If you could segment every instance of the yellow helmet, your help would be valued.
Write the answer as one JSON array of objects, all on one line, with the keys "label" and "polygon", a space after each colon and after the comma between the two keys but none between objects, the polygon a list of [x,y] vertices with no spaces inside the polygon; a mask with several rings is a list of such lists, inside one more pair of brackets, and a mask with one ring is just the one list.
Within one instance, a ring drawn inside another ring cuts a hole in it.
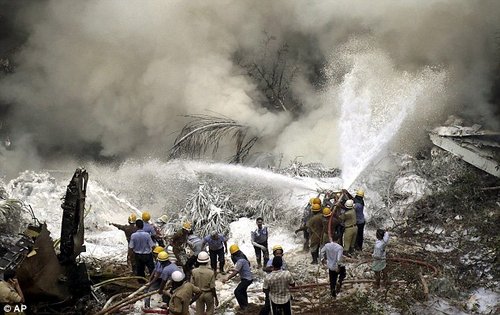
[{"label": "yellow helmet", "polygon": [[167,261],[169,257],[168,253],[164,252],[166,251],[161,251],[158,255],[157,260],[160,261]]},{"label": "yellow helmet", "polygon": [[277,250],[282,250],[283,252],[283,247],[280,245],[276,245],[274,246],[273,246],[272,250],[273,252]]},{"label": "yellow helmet", "polygon": [[187,221],[183,223],[182,228],[188,231],[191,231],[192,227],[192,224],[189,222]]},{"label": "yellow helmet", "polygon": [[145,212],[142,213],[142,220],[145,222],[149,221],[151,218],[151,217],[150,213],[145,211]]},{"label": "yellow helmet", "polygon": [[158,254],[163,251],[164,251],[164,248],[160,246],[156,246],[153,251],[153,253]]},{"label": "yellow helmet", "polygon": [[310,198],[309,203],[311,205],[315,204],[314,203],[315,198],[313,197],[314,198]]},{"label": "yellow helmet", "polygon": [[321,204],[321,199],[317,197],[315,198],[313,198],[313,202],[311,203],[316,204],[322,205]]},{"label": "yellow helmet", "polygon": [[356,195],[362,197],[364,197],[364,190],[360,189],[358,191],[357,189]]},{"label": "yellow helmet", "polygon": [[132,213],[128,218],[128,222],[131,224],[136,222],[137,218],[136,214]]},{"label": "yellow helmet", "polygon": [[236,252],[240,250],[237,244],[232,244],[234,245],[231,245],[229,249],[230,253],[230,254],[234,254]]},{"label": "yellow helmet", "polygon": [[332,212],[330,208],[327,207],[323,208],[322,213],[322,214],[324,217],[328,217],[332,215]]},{"label": "yellow helmet", "polygon": [[311,211],[315,212],[319,212],[321,209],[321,205],[316,203],[311,206]]}]

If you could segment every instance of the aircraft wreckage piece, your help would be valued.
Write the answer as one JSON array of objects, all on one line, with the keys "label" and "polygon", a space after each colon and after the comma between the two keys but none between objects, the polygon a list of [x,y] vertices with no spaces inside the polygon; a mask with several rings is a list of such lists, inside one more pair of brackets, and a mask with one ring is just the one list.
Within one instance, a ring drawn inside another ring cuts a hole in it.
[{"label": "aircraft wreckage piece", "polygon": [[500,165],[499,160],[500,152],[500,133],[488,131],[480,131],[480,125],[475,125],[471,127],[453,126],[445,127],[445,126],[434,129],[429,135],[432,142],[437,146],[459,157],[468,163],[496,177],[500,177]]},{"label": "aircraft wreckage piece", "polygon": [[84,250],[83,241],[83,219],[88,175],[85,170],[77,169],[68,187],[62,204],[63,212],[60,249],[61,253],[56,255],[53,241],[45,223],[41,223],[34,217],[34,223],[29,225],[24,232],[18,235],[0,235],[0,272],[10,269],[15,269],[22,289],[26,299],[31,302],[67,301],[74,297],[79,297],[90,293],[90,284],[85,264],[76,262],[75,258]]}]

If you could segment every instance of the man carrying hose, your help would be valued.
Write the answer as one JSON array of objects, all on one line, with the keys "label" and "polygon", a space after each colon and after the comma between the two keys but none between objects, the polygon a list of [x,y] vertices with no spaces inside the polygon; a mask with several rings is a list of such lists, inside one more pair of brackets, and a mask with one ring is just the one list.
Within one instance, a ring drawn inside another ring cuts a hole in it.
[{"label": "man carrying hose", "polygon": [[318,204],[312,204],[311,211],[313,212],[313,216],[308,220],[307,224],[310,234],[310,251],[312,256],[312,260],[311,264],[318,264],[319,247],[322,241],[323,235],[323,218],[321,214],[321,206]]}]

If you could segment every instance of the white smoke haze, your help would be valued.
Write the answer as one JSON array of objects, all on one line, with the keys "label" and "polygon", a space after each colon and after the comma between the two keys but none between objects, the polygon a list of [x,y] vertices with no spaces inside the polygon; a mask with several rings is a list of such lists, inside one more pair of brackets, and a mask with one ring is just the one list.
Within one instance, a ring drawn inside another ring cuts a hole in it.
[{"label": "white smoke haze", "polygon": [[[349,151],[347,144],[358,141],[357,147],[374,154],[370,147],[385,148],[393,136],[403,143],[415,133],[415,129],[441,122],[444,114],[457,110],[482,118],[487,125],[498,126],[498,122],[491,118],[488,100],[491,83],[491,71],[498,63],[495,39],[500,28],[500,1],[443,0],[439,1],[267,1],[80,1],[60,0],[37,3],[36,7],[27,7],[21,17],[30,35],[15,57],[17,66],[14,73],[3,77],[0,82],[0,100],[13,105],[8,117],[13,139],[32,138],[32,152],[26,152],[24,160],[33,159],[32,165],[43,165],[43,157],[37,157],[37,148],[53,149],[70,157],[82,143],[97,146],[101,156],[119,157],[166,156],[176,136],[187,121],[181,114],[217,114],[229,117],[249,126],[253,134],[260,137],[258,149],[284,155],[284,162],[301,156],[304,161],[320,161],[332,167],[345,167],[359,155],[359,151]],[[234,61],[234,54],[244,51],[248,61],[261,52],[266,33],[276,38],[277,43],[288,42],[294,64],[299,70],[290,90],[303,110],[298,114],[270,112],[259,103],[263,98],[256,85]],[[320,90],[308,78],[322,57],[326,82]],[[349,121],[355,124],[355,118],[362,120],[366,141],[359,142],[360,131],[342,124]],[[12,163],[3,155],[1,168],[23,169],[19,159]],[[381,143],[370,135],[387,135],[386,143]],[[357,169],[365,162],[355,162]]]}]

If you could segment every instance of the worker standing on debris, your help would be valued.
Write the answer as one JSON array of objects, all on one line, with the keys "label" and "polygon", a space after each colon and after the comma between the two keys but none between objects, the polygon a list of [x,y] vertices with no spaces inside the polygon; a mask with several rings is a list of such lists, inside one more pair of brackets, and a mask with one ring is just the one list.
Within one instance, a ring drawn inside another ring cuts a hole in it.
[{"label": "worker standing on debris", "polygon": [[0,303],[10,304],[19,303],[24,303],[25,301],[23,293],[21,289],[18,281],[16,277],[16,271],[8,269],[4,272],[3,276],[3,280],[0,280]]},{"label": "worker standing on debris", "polygon": [[282,263],[283,265],[282,257],[277,256],[273,258],[272,264],[273,268],[273,271],[265,277],[263,285],[263,291],[269,294],[273,314],[291,315],[291,301],[290,286],[295,287],[295,282],[291,274],[288,270],[282,270]]},{"label": "worker standing on debris", "polygon": [[142,220],[136,220],[137,231],[132,234],[130,239],[129,246],[134,252],[136,264],[136,270],[135,275],[145,277],[145,268],[147,267],[150,274],[154,271],[154,264],[153,260],[152,249],[155,245],[155,244],[151,238],[150,234],[143,230],[144,224]]},{"label": "worker standing on debris", "polygon": [[[164,268],[171,264],[168,258],[168,254],[164,251],[160,251],[158,254],[157,260],[154,271],[150,276],[149,281],[146,285],[147,289],[146,288],[145,292],[149,292],[157,290],[160,288],[162,282],[161,275]],[[150,303],[151,297],[146,297],[144,301],[144,308],[150,308]]]},{"label": "worker standing on debris", "polygon": [[321,206],[318,204],[312,204],[311,211],[313,212],[313,216],[308,220],[307,225],[310,235],[310,246],[309,246],[312,257],[312,261],[311,264],[318,264],[318,260],[319,248],[322,241],[323,233],[323,222],[321,212]]},{"label": "worker standing on debris", "polygon": [[356,239],[357,232],[356,217],[356,213],[353,209],[354,205],[354,200],[350,199],[345,202],[345,209],[347,210],[342,214],[338,217],[345,223],[345,228],[343,244],[344,248],[344,255],[350,257],[354,250]]},{"label": "worker standing on debris", "polygon": [[163,301],[168,304],[169,302],[170,296],[167,294],[165,294],[165,289],[168,282],[168,281],[172,279],[172,276],[174,272],[178,271],[182,273],[182,270],[174,261],[170,260],[168,256],[167,257],[168,262],[165,262],[162,270],[160,275],[161,281],[160,287],[158,291],[162,296]]},{"label": "worker standing on debris", "polygon": [[228,252],[227,240],[223,235],[214,230],[211,234],[203,239],[202,249],[205,249],[206,245],[208,244],[210,259],[211,263],[211,267],[214,271],[215,274],[217,274],[217,261],[219,261],[220,274],[225,274],[224,267],[225,263],[225,259],[224,254]]},{"label": "worker standing on debris", "polygon": [[191,283],[200,289],[202,292],[199,298],[196,302],[196,315],[214,315],[214,304],[216,308],[219,303],[215,287],[215,273],[208,265],[210,258],[208,253],[202,250],[197,256],[197,261],[200,266],[192,271]]},{"label": "worker standing on debris", "polygon": [[301,231],[303,231],[304,240],[305,240],[303,247],[304,252],[309,250],[309,241],[310,235],[307,226],[307,221],[312,217],[313,213],[311,210],[313,204],[317,204],[321,205],[321,199],[317,197],[313,198],[311,198],[308,204],[305,208],[305,211],[303,217],[301,226],[299,229],[295,230],[295,234]]},{"label": "worker standing on debris", "polygon": [[330,208],[326,207],[322,210],[323,221],[322,219],[323,228],[323,232],[322,241],[320,245],[320,248],[324,246],[328,241],[329,243],[329,232],[328,232],[330,217],[332,216],[332,212]]},{"label": "worker standing on debris", "polygon": [[172,289],[165,293],[170,296],[170,301],[168,307],[169,314],[176,315],[189,315],[189,307],[191,303],[197,300],[202,292],[199,288],[193,285],[192,283],[185,281],[185,275],[179,271],[175,271],[172,275]]},{"label": "worker standing on debris", "polygon": [[248,305],[248,298],[247,289],[253,281],[253,275],[251,271],[250,264],[248,259],[244,253],[240,251],[238,245],[234,244],[230,246],[231,260],[236,265],[234,269],[228,277],[222,280],[223,283],[225,283],[234,277],[239,274],[240,278],[240,282],[234,291],[234,294],[236,298],[241,310],[247,309]]},{"label": "worker standing on debris", "polygon": [[187,240],[190,233],[192,229],[192,226],[190,222],[184,222],[182,226],[182,229],[178,230],[172,237],[171,240],[171,244],[173,248],[173,252],[176,257],[178,261],[181,265],[186,261],[184,249],[187,243]]},{"label": "worker standing on debris", "polygon": [[[136,214],[132,213],[128,218],[128,225],[121,225],[114,223],[110,224],[114,226],[125,233],[127,244],[131,243],[130,242],[131,235],[137,231],[136,221],[137,219]],[[132,248],[128,248],[127,257],[127,265],[131,268],[134,273],[136,269],[135,259],[135,256]]]},{"label": "worker standing on debris", "polygon": [[153,241],[157,242],[160,246],[164,247],[164,242],[161,238],[157,237],[157,232],[155,226],[149,222],[151,220],[151,216],[150,213],[146,211],[142,213],[142,219],[144,223],[144,231],[150,234]]},{"label": "worker standing on debris", "polygon": [[193,231],[191,231],[189,237],[188,235],[187,244],[191,252],[191,254],[184,265],[183,269],[186,276],[186,280],[190,280],[191,272],[195,266],[197,262],[198,254],[202,251],[202,247],[203,241],[199,236],[193,234]]},{"label": "worker standing on debris", "polygon": [[268,237],[269,235],[267,226],[263,226],[263,218],[261,217],[256,218],[257,229],[251,232],[251,242],[254,247],[258,268],[261,269],[262,267],[262,256],[264,261],[264,266],[266,265],[269,259],[268,242]]},{"label": "worker standing on debris", "polygon": [[[272,247],[273,253],[273,258],[270,258],[264,270],[267,273],[271,273],[273,270],[273,265],[272,265],[274,256],[275,257],[281,257],[282,259],[282,265],[281,270],[287,270],[287,267],[285,262],[283,258],[284,250],[283,252],[283,247],[280,245],[276,245]],[[265,292],[265,303],[264,307],[260,311],[259,315],[266,315],[270,314],[271,310],[271,304],[269,296],[269,292]]]},{"label": "worker standing on debris", "polygon": [[364,234],[365,219],[364,212],[364,191],[360,189],[356,192],[354,199],[354,207],[356,215],[357,234],[356,237],[355,250],[362,251],[363,242]]},{"label": "worker standing on debris", "polygon": [[321,260],[324,265],[325,261],[326,261],[329,272],[330,290],[331,296],[335,298],[340,291],[343,282],[346,277],[346,268],[341,264],[343,252],[343,247],[338,244],[339,236],[334,234],[333,240],[325,245],[321,250]]},{"label": "worker standing on debris", "polygon": [[375,243],[374,250],[372,255],[373,259],[372,268],[375,274],[375,288],[377,289],[380,287],[381,273],[382,275],[384,287],[388,285],[388,275],[386,267],[386,247],[388,243],[389,239],[389,233],[382,229],[377,229],[376,234],[377,239]]}]

